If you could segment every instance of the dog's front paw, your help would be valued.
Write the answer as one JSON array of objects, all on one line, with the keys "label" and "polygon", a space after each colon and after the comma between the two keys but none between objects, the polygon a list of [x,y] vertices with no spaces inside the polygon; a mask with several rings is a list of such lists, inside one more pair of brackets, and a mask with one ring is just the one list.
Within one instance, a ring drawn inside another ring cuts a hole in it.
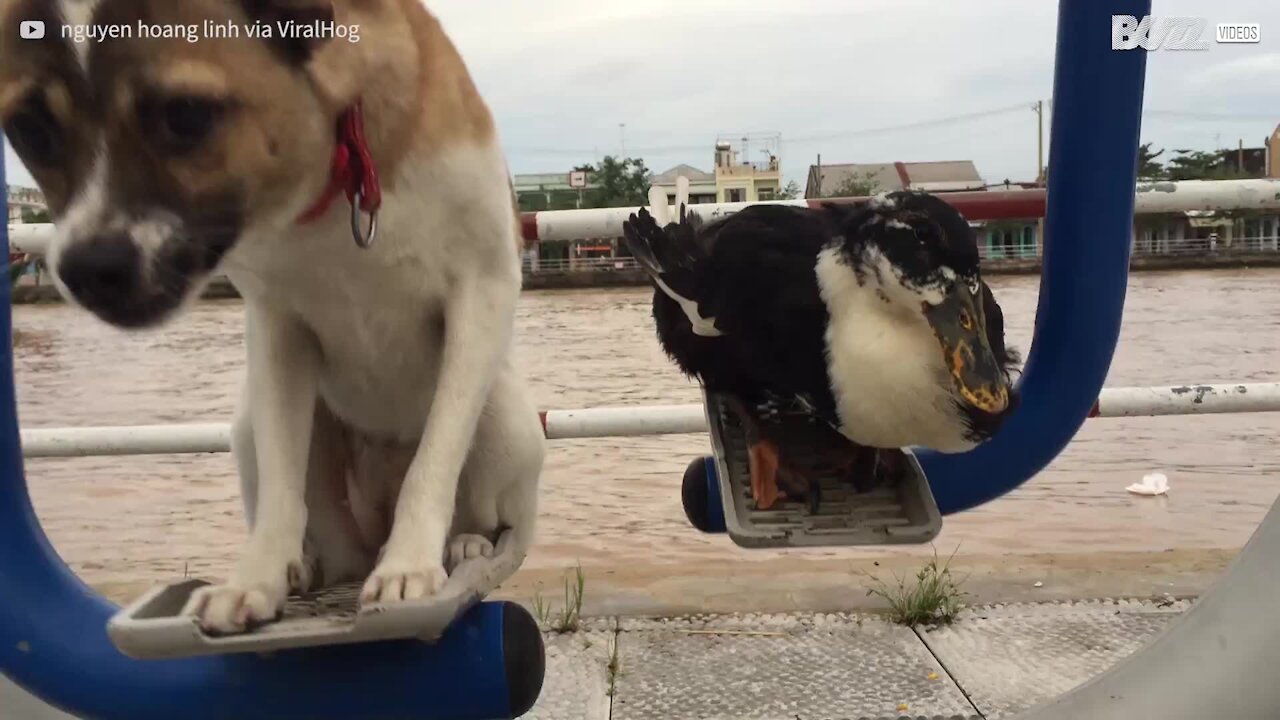
[{"label": "dog's front paw", "polygon": [[363,587],[360,597],[361,604],[421,599],[438,593],[443,587],[448,577],[444,567],[439,563],[416,567],[385,560],[378,565]]},{"label": "dog's front paw", "polygon": [[290,589],[302,592],[309,589],[313,575],[312,564],[304,559],[283,564],[278,572],[268,572],[266,564],[253,563],[258,566],[240,570],[225,584],[202,587],[194,592],[181,613],[196,618],[201,628],[210,634],[226,634],[239,633],[279,618]]},{"label": "dog's front paw", "polygon": [[488,538],[477,534],[460,534],[453,539],[449,547],[449,566],[455,568],[465,560],[480,557],[491,558],[494,553],[494,545]]},{"label": "dog's front paw", "polygon": [[183,615],[194,616],[203,631],[213,634],[228,634],[239,633],[256,626],[274,620],[279,614],[285,598],[283,594],[267,586],[247,587],[229,583],[200,588],[192,595],[183,611]]}]

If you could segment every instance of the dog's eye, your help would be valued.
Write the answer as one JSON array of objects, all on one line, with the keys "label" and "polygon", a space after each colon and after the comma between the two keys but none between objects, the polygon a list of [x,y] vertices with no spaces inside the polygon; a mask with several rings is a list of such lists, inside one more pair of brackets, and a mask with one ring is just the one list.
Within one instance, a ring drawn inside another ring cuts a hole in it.
[{"label": "dog's eye", "polygon": [[38,101],[14,114],[3,127],[4,133],[20,157],[29,164],[43,167],[57,164],[61,159],[62,151],[61,138],[56,121],[42,101]]},{"label": "dog's eye", "polygon": [[206,138],[213,129],[223,107],[216,101],[192,97],[176,97],[166,99],[158,103],[146,103],[142,109],[145,125],[149,127],[159,141],[169,150],[179,152],[191,149]]}]

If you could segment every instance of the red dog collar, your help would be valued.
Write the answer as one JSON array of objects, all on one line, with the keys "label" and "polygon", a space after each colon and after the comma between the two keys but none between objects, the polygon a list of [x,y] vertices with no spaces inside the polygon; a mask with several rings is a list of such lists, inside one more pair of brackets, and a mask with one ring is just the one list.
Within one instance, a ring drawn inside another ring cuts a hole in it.
[{"label": "red dog collar", "polygon": [[[372,242],[376,233],[376,215],[381,203],[380,185],[376,169],[365,138],[361,102],[357,103],[340,116],[337,128],[337,140],[334,150],[329,185],[313,205],[298,218],[300,224],[315,220],[327,212],[340,193],[344,192],[352,207],[352,233],[358,245],[368,247]],[[370,228],[367,237],[361,230],[361,211],[370,214]]]}]

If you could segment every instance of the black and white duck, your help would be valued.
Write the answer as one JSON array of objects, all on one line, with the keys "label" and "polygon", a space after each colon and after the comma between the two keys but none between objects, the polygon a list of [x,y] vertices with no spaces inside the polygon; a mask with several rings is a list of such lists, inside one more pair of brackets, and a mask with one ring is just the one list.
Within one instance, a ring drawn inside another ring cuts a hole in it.
[{"label": "black and white duck", "polygon": [[[767,509],[777,501],[779,476],[806,478],[818,467],[868,467],[861,450],[884,450],[921,446],[946,453],[966,452],[992,437],[1017,404],[1011,376],[1018,354],[1005,345],[1002,312],[981,275],[975,233],[959,212],[938,197],[923,192],[901,191],[879,195],[862,206],[830,205],[814,208],[769,204],[754,205],[706,225],[688,211],[680,190],[674,215],[661,188],[650,192],[650,208],[631,215],[624,225],[625,244],[656,285],[652,310],[661,346],[684,373],[699,380],[707,391],[728,397],[747,423],[753,494],[758,508]],[[827,457],[788,459],[785,447],[797,431],[780,426],[780,418],[795,416],[798,407],[812,424],[798,433],[823,441]]]}]

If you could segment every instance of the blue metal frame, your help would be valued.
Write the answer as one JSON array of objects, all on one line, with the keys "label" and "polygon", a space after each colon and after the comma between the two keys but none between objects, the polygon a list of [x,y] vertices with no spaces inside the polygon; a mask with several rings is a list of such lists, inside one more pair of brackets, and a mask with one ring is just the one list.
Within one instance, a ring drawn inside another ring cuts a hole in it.
[{"label": "blue metal frame", "polygon": [[969,453],[954,456],[921,451],[918,455],[942,514],[968,510],[1013,490],[1049,464],[1070,441],[1086,419],[1101,390],[1118,341],[1127,285],[1146,59],[1144,50],[1118,51],[1110,50],[1111,14],[1150,15],[1150,0],[1059,0],[1043,273],[1033,341],[1021,382],[1022,406],[993,440]]},{"label": "blue metal frame", "polygon": [[720,491],[717,466],[714,456],[707,456],[703,458],[704,478],[708,500],[706,505],[707,511],[706,523],[708,533],[723,533],[727,531],[727,527],[722,500],[720,496]]},{"label": "blue metal frame", "polygon": [[[6,340],[0,352],[0,671],[36,696],[72,714],[93,720],[352,720],[489,720],[515,717],[528,707],[510,707],[541,687],[541,645],[511,634],[511,615],[525,610],[507,603],[483,603],[458,620],[436,645],[410,641],[332,647],[276,653],[270,656],[240,655],[159,661],[137,661],[119,653],[106,635],[106,624],[116,608],[82,583],[60,560],[37,521],[26,489],[15,406],[6,225],[0,234],[5,246],[0,336]],[[0,161],[0,185],[4,185],[4,167]]]}]

